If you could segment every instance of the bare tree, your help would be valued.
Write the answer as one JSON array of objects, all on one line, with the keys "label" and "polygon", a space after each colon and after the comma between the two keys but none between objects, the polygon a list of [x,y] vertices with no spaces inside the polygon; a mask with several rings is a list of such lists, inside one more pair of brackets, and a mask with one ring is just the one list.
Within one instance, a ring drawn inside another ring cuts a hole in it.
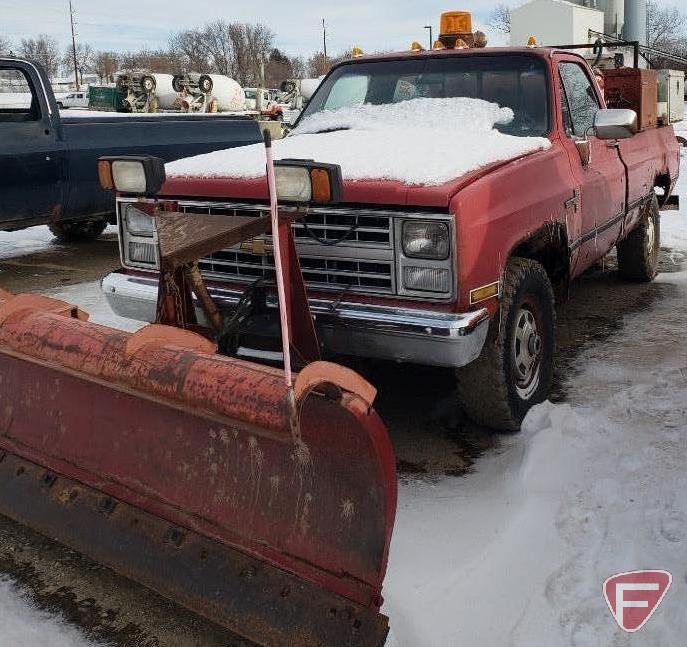
[{"label": "bare tree", "polygon": [[95,55],[93,63],[93,72],[98,75],[101,82],[114,82],[116,73],[119,67],[119,57],[117,53],[113,52],[101,51]]},{"label": "bare tree", "polygon": [[4,55],[9,54],[11,50],[11,46],[9,40],[5,39],[4,37],[0,36],[0,55]]},{"label": "bare tree", "polygon": [[332,59],[328,57],[325,57],[324,53],[318,51],[309,57],[306,64],[306,73],[308,77],[315,78],[326,74],[332,66]]},{"label": "bare tree", "polygon": [[232,33],[233,29],[231,25],[222,20],[218,20],[206,25],[202,32],[201,37],[204,41],[209,59],[213,68],[217,73],[231,76],[233,71],[233,64],[234,58],[233,45],[234,37]]},{"label": "bare tree", "polygon": [[131,72],[138,71],[146,71],[173,74],[178,72],[182,67],[182,63],[175,53],[165,50],[150,50],[145,49],[135,52],[127,52],[120,57],[120,66],[123,71]]},{"label": "bare tree", "polygon": [[511,30],[511,11],[509,6],[504,4],[498,4],[491,12],[488,18],[488,25],[494,30],[509,34]]},{"label": "bare tree", "polygon": [[60,52],[58,42],[53,38],[45,34],[41,34],[36,38],[22,39],[19,52],[22,57],[32,60],[40,64],[51,78],[57,75],[60,59]]},{"label": "bare tree", "polygon": [[306,77],[306,62],[302,56],[295,57],[291,57],[290,60],[293,78],[297,78],[301,79]]},{"label": "bare tree", "polygon": [[189,29],[174,34],[170,37],[169,44],[169,49],[182,63],[182,69],[189,72],[193,72],[206,73],[215,71],[212,64],[202,30],[194,29]]},{"label": "bare tree", "polygon": [[[653,0],[649,0],[647,4],[647,45],[658,50],[684,57],[687,57],[687,15],[673,6],[664,6]],[[681,69],[687,68],[675,61],[655,55],[648,56],[652,66],[661,68],[666,67]]]},{"label": "bare tree", "polygon": [[308,60],[306,64],[306,73],[308,77],[315,78],[327,74],[334,65],[342,61],[352,57],[352,50],[347,50],[334,57],[328,56],[326,58],[323,52],[315,52]]},{"label": "bare tree", "polygon": [[265,82],[265,68],[269,59],[269,55],[274,39],[274,33],[267,27],[261,24],[249,25],[249,24],[244,25],[245,39],[245,45],[247,53],[247,80],[252,85],[263,85]]},{"label": "bare tree", "polygon": [[[79,43],[76,48],[76,65],[79,76],[79,83],[83,85],[83,78],[84,74],[94,71],[95,53],[90,45]],[[66,70],[73,72],[74,68],[74,53],[72,47],[67,47],[62,58],[62,67]]]}]

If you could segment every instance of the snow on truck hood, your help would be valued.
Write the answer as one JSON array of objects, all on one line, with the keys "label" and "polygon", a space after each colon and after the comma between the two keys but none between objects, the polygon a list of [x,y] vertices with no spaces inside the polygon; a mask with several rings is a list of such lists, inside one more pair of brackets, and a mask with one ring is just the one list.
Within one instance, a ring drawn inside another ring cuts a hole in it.
[{"label": "snow on truck hood", "polygon": [[[408,186],[439,185],[495,162],[509,160],[550,146],[550,140],[542,137],[519,137],[500,133],[494,126],[508,124],[515,117],[512,110],[480,99],[464,98],[418,98],[394,104],[356,106],[318,112],[308,117],[287,137],[273,142],[275,159],[290,158],[304,158],[341,165],[344,180],[376,179],[398,181]],[[265,175],[265,155],[262,143],[214,152],[167,163],[166,172],[169,177],[222,178],[259,178]]]}]

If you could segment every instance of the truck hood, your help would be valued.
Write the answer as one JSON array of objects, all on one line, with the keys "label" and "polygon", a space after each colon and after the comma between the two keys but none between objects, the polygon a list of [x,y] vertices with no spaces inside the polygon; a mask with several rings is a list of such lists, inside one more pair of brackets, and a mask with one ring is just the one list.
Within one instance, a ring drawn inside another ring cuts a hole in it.
[{"label": "truck hood", "polygon": [[[340,165],[344,182],[344,201],[349,203],[384,204],[445,207],[460,187],[498,166],[550,146],[550,140],[542,137],[523,137],[504,134],[495,127],[510,123],[514,116],[512,110],[479,99],[463,98],[438,99],[418,98],[394,104],[356,106],[318,112],[306,119],[287,138],[273,142],[274,158],[308,159]],[[166,168],[168,180],[164,188],[165,195],[223,198],[266,199],[265,152],[262,143],[202,155],[170,163]]]},{"label": "truck hood", "polygon": [[[526,153],[508,160],[495,162],[439,185],[423,186],[409,186],[397,181],[378,179],[354,180],[344,180],[342,202],[349,204],[359,204],[405,206],[436,208],[448,208],[451,200],[459,190],[499,168],[531,154]],[[191,198],[221,200],[252,200],[268,202],[269,198],[266,178],[197,177],[189,176],[169,176],[160,192],[160,197],[171,198]]]}]

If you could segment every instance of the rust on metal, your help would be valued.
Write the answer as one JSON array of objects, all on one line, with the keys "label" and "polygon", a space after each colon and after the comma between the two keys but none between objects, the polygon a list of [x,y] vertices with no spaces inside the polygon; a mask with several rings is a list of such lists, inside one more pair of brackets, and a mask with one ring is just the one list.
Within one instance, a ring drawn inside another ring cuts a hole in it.
[{"label": "rust on metal", "polygon": [[[302,399],[299,414],[300,443],[292,442],[283,371],[199,350],[197,337],[160,339],[159,328],[133,334],[47,311],[32,310],[5,318],[0,325],[0,375],[12,375],[0,387],[0,450],[18,455],[59,476],[70,478],[115,500],[129,502],[178,526],[254,557],[357,604],[378,610],[395,511],[396,483],[393,452],[386,429],[373,410],[363,411],[346,397],[335,401],[314,392]],[[131,342],[136,336],[152,338],[152,343]]]},{"label": "rust on metal", "polygon": [[270,229],[270,217],[229,216],[204,214],[192,214],[172,212],[160,212],[155,214],[156,229],[162,263],[174,267],[194,262],[218,250],[226,248],[265,233]]},{"label": "rust on metal", "polygon": [[259,644],[281,647],[351,646],[382,647],[388,630],[388,620],[374,610],[331,593],[290,573],[185,528],[181,528],[124,501],[111,498],[100,491],[44,470],[37,465],[8,453],[0,465],[0,511],[19,522],[26,524],[166,596],[177,601],[201,615]]},{"label": "rust on metal", "polygon": [[365,409],[369,410],[372,406],[377,394],[376,388],[354,371],[346,367],[331,362],[317,361],[308,365],[298,374],[294,386],[295,398],[298,403],[306,398],[311,392],[321,387],[330,385],[357,397],[362,403]]},{"label": "rust on metal", "polygon": [[216,352],[216,344],[205,337],[193,332],[168,326],[156,324],[149,324],[131,335],[126,343],[124,354],[130,356],[135,354],[145,346],[155,345],[160,346],[168,345],[208,354]]},{"label": "rust on metal", "polygon": [[210,295],[204,282],[197,261],[189,265],[185,266],[185,272],[190,287],[196,296],[214,331],[218,333],[222,330],[222,316]]}]

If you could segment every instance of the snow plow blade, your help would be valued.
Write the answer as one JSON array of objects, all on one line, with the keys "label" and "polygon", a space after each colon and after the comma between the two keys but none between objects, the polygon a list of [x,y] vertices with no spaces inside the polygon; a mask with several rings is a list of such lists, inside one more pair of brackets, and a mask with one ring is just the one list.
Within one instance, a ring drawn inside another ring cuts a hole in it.
[{"label": "snow plow blade", "polygon": [[379,611],[396,503],[396,481],[393,451],[383,423],[370,406],[376,391],[353,371],[325,362],[313,362],[296,377],[294,389],[297,404],[299,436],[293,433],[282,370],[215,354],[214,344],[196,333],[155,324],[132,334],[88,322],[86,313],[64,302],[31,295],[0,294],[0,512],[76,550],[260,645],[343,645],[382,646],[385,641],[389,621]]}]

